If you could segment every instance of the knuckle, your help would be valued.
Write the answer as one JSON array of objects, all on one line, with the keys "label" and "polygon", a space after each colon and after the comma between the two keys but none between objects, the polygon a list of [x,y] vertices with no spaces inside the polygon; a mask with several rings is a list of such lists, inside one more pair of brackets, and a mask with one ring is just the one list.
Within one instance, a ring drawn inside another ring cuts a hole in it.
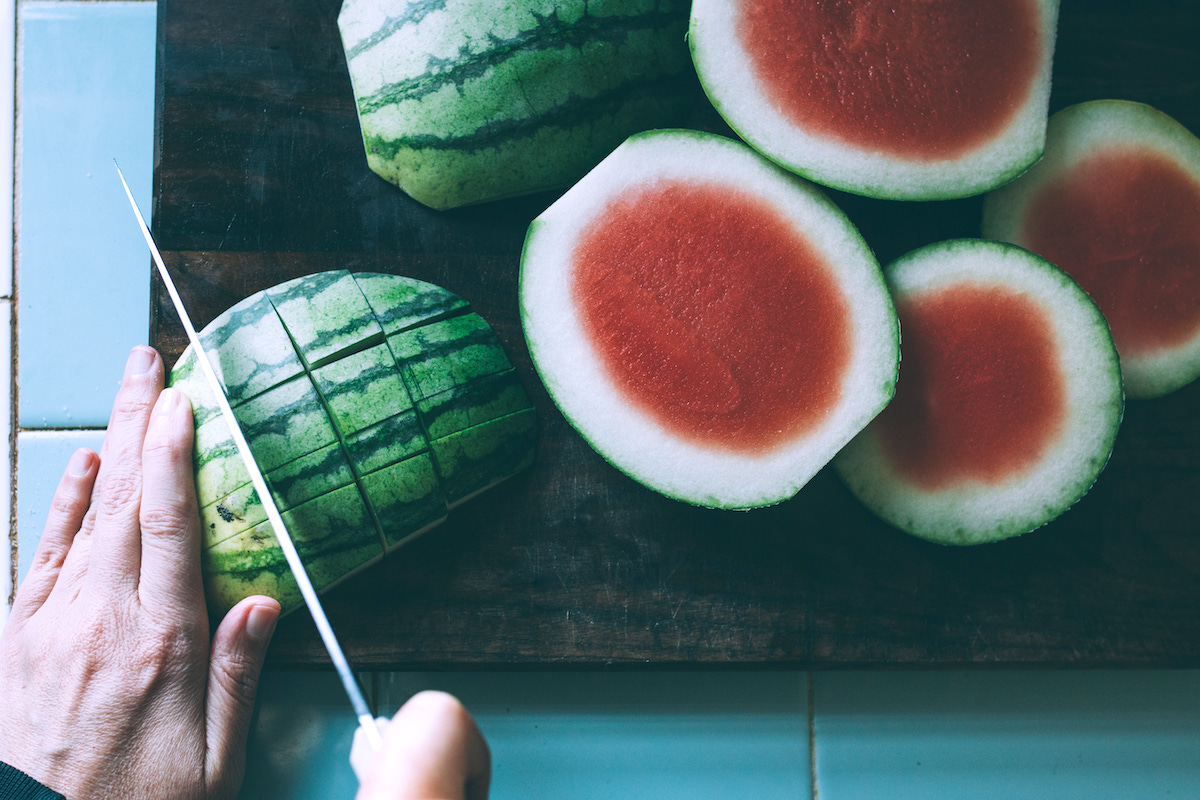
[{"label": "knuckle", "polygon": [[142,483],[140,474],[125,472],[116,472],[107,475],[100,493],[101,507],[119,514],[139,502],[141,493]]},{"label": "knuckle", "polygon": [[191,447],[185,436],[168,431],[161,433],[148,433],[143,446],[144,458],[159,461],[182,463],[191,459]]},{"label": "knuckle", "polygon": [[160,504],[143,504],[139,521],[144,534],[156,536],[173,535],[190,530],[198,518],[198,512],[195,508],[194,502],[182,497],[177,504],[164,505]]},{"label": "knuckle", "polygon": [[253,707],[259,682],[259,671],[253,661],[245,655],[231,653],[224,658],[215,660],[212,666],[212,674],[224,692],[245,707]]}]

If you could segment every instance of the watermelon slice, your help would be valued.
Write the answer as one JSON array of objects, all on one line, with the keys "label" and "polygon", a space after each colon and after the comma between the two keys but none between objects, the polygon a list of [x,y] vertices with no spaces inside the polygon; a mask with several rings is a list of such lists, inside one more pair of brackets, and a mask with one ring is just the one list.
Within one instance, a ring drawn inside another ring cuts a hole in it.
[{"label": "watermelon slice", "polygon": [[643,484],[673,498],[708,507],[745,508],[777,503],[793,495],[891,398],[897,368],[898,334],[893,308],[872,253],[847,218],[812,185],[776,167],[740,143],[709,134],[677,130],[635,134],[530,225],[521,261],[520,300],[523,325],[537,370],[564,415],[604,458]]},{"label": "watermelon slice", "polygon": [[[235,413],[316,588],[322,592],[446,518],[449,509],[530,465],[537,431],[532,407],[492,329],[459,298],[437,286],[399,276],[334,271],[302,277],[253,295],[221,315],[200,333]],[[218,617],[244,597],[257,593],[275,596],[288,612],[303,601],[225,422],[189,347],[172,370],[171,383],[190,395],[197,428],[194,453],[203,542],[202,567],[210,609]]]},{"label": "watermelon slice", "polygon": [[943,544],[972,544],[997,540],[1030,531],[1052,520],[1084,496],[1108,461],[1124,406],[1117,355],[1105,320],[1091,300],[1067,275],[1040,257],[1011,245],[979,240],[957,240],[924,247],[900,258],[884,270],[896,303],[903,334],[902,363],[895,399],[834,461],[835,468],[856,496],[880,517],[911,534]]},{"label": "watermelon slice", "polygon": [[718,112],[745,141],[785,167],[824,185],[872,197],[917,200],[953,198],[979,194],[1016,177],[1039,157],[1044,141],[1058,8],[1058,0],[953,0],[834,3],[820,0],[694,0],[689,39],[699,78]]},{"label": "watermelon slice", "polygon": [[1045,158],[1017,181],[990,194],[984,204],[983,236],[1014,243],[1043,255],[1069,273],[1096,301],[1108,319],[1121,359],[1126,392],[1134,398],[1157,397],[1200,378],[1200,139],[1165,114],[1143,104],[1117,100],[1100,100],[1068,107],[1051,117]]}]

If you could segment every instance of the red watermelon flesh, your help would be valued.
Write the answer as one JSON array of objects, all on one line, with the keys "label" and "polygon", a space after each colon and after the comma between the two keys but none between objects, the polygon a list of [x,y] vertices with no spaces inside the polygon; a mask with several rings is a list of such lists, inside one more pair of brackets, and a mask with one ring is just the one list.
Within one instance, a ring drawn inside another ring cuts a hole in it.
[{"label": "red watermelon flesh", "polygon": [[884,269],[896,303],[902,331],[902,362],[894,401],[835,458],[834,466],[854,494],[880,517],[911,534],[943,544],[971,544],[993,541],[1031,531],[1059,515],[1087,493],[1109,458],[1123,410],[1120,368],[1107,324],[1096,305],[1065,273],[1041,257],[1011,245],[981,240],[956,240],[920,248]]},{"label": "red watermelon flesh", "polygon": [[1066,109],[1052,118],[1045,160],[1013,184],[990,195],[985,205],[984,235],[1015,243],[1040,254],[1064,269],[1092,296],[1106,316],[1122,360],[1128,393],[1135,397],[1151,397],[1170,391],[1200,376],[1200,141],[1171,119],[1141,104],[1118,101],[1095,101]]},{"label": "red watermelon flesh", "polygon": [[698,75],[715,108],[740,137],[772,160],[821,184],[869,196],[893,199],[945,199],[982,193],[1015,177],[1038,159],[1044,143],[1059,0],[856,0],[693,0],[689,40]]},{"label": "red watermelon flesh", "polygon": [[905,477],[921,487],[934,491],[965,478],[998,485],[1036,464],[1061,433],[1065,417],[1065,394],[1053,336],[1045,313],[1033,299],[1008,287],[961,282],[923,292],[896,303],[903,328],[903,364],[895,398],[877,419],[878,435],[885,455]]},{"label": "red watermelon flesh", "polygon": [[799,127],[866,149],[918,160],[933,160],[957,157],[997,135],[1031,94],[1042,46],[1037,4],[1031,0],[958,1],[902,3],[868,0],[852,3],[833,3],[822,0],[745,0],[736,32],[751,58],[754,73],[775,105]]},{"label": "red watermelon flesh", "polygon": [[522,323],[536,369],[562,414],[607,461],[653,490],[700,506],[747,508],[777,503],[793,495],[892,398],[898,357],[898,334],[893,307],[874,257],[852,224],[817,188],[774,165],[741,143],[697,131],[645,132],[629,139],[531,224],[522,257],[520,291]]},{"label": "red watermelon flesh", "polygon": [[574,296],[588,337],[610,375],[630,400],[675,434],[703,445],[750,453],[774,449],[806,433],[821,422],[840,397],[849,360],[849,306],[831,266],[792,223],[758,197],[723,185],[664,181],[630,191],[617,199],[582,232],[573,260]]}]

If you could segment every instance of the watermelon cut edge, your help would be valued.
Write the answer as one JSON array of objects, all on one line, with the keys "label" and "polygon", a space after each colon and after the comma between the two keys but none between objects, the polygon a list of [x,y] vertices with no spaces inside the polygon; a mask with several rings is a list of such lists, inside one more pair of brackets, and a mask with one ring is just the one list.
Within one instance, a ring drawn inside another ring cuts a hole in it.
[{"label": "watermelon cut edge", "polygon": [[[1109,460],[1124,410],[1119,360],[1106,323],[1096,304],[1063,272],[1043,258],[1009,244],[972,239],[941,242],[905,254],[884,269],[897,302],[908,296],[953,285],[1000,286],[1034,299],[1046,311],[1058,350],[1058,364],[1066,391],[1064,429],[1047,453],[1015,477],[996,483],[966,477],[954,485],[930,490],[916,485],[895,468],[880,446],[877,419],[833,460],[836,472],[860,501],[883,520],[913,535],[940,544],[966,545],[990,542],[1029,532],[1052,521],[1086,495]],[[899,381],[904,386],[903,360]]]},{"label": "watermelon cut edge", "polygon": [[[632,136],[530,225],[522,256],[519,290],[522,323],[536,371],[567,421],[608,462],[637,481],[670,498],[705,507],[739,509],[771,505],[790,498],[860,429],[886,405],[894,390],[899,341],[895,314],[875,258],[853,224],[815,187],[765,160],[742,144],[715,135],[685,130],[658,130]],[[586,336],[571,299],[570,258],[580,229],[624,189],[664,178],[721,182],[737,188],[752,188],[788,214],[830,264],[836,264],[840,286],[852,305],[852,356],[839,402],[817,432],[764,454],[744,454],[701,446],[673,435],[650,417],[630,405],[621,389],[610,380]]]},{"label": "watermelon cut edge", "polygon": [[[1164,158],[1189,177],[1200,192],[1200,139],[1168,115],[1146,104],[1124,100],[1109,99],[1079,103],[1056,112],[1049,121],[1045,157],[1019,179],[988,194],[984,202],[982,234],[985,238],[1031,247],[1024,230],[1026,216],[1031,202],[1045,187],[1070,175],[1073,169],[1092,155],[1106,150],[1141,153]],[[1200,378],[1200,326],[1189,341],[1151,353],[1121,353],[1121,361],[1126,393],[1132,399],[1146,399],[1165,395]],[[1192,265],[1193,273],[1200,272],[1200,262]]]},{"label": "watermelon cut edge", "polygon": [[1027,98],[998,134],[962,155],[932,160],[907,159],[848,145],[827,136],[802,130],[790,121],[761,92],[752,71],[750,58],[735,35],[739,0],[697,0],[693,3],[688,41],[702,86],[717,112],[744,141],[784,167],[826,187],[880,199],[907,200],[953,199],[981,194],[1018,177],[1041,157],[1044,145],[1058,15],[1058,0],[1036,0],[1037,13],[1042,39],[1036,70]]}]

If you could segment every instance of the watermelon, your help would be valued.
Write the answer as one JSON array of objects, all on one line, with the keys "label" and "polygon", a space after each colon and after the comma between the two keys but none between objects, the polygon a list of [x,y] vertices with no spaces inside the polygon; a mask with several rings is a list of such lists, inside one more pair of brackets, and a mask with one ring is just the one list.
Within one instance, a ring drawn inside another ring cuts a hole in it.
[{"label": "watermelon", "polygon": [[[205,327],[200,336],[316,589],[322,592],[445,519],[450,509],[531,464],[536,436],[534,409],[492,329],[460,298],[432,284],[393,275],[332,271],[301,277],[246,298]],[[170,383],[190,395],[196,424],[194,459],[203,540],[202,565],[209,607],[217,617],[251,593],[275,596],[288,612],[303,600],[223,418],[190,347],[171,370]]]},{"label": "watermelon", "polygon": [[519,286],[521,318],[534,363],[553,400],[576,429],[604,458],[639,482],[670,497],[701,506],[739,509],[773,504],[792,496],[891,399],[897,367],[899,329],[875,256],[846,217],[817,188],[765,160],[745,145],[713,134],[664,129],[633,136],[530,224],[523,251]]},{"label": "watermelon", "polygon": [[499,4],[486,0],[344,0],[338,19],[369,167],[426,206],[443,209],[570,185],[633,132],[655,127],[682,124],[700,93],[685,42],[688,4],[682,0],[665,0],[649,4],[632,0],[528,0]]},{"label": "watermelon", "polygon": [[785,167],[826,186],[872,197],[913,200],[945,199],[978,194],[1014,178],[1039,158],[1044,143],[1058,7],[1057,0],[953,0],[836,3],[818,0],[694,0],[688,39],[700,81],[717,111],[746,142]]},{"label": "watermelon", "polygon": [[984,203],[983,236],[1011,242],[1041,254],[1069,273],[1096,301],[1108,320],[1120,355],[1127,395],[1136,398],[1158,397],[1200,378],[1200,140],[1172,118],[1144,104],[1118,100],[1099,100],[1072,106],[1056,113],[1050,120],[1045,158],[1017,181],[988,195]]},{"label": "watermelon", "polygon": [[1066,274],[1042,258],[1012,245],[980,240],[956,240],[927,246],[901,257],[884,270],[899,314],[903,338],[901,373],[893,403],[836,457],[834,467],[854,494],[879,517],[916,536],[938,543],[964,545],[998,540],[1030,531],[1060,515],[1088,491],[1108,460],[1124,408],[1118,360],[1106,322],[1094,303]]}]

